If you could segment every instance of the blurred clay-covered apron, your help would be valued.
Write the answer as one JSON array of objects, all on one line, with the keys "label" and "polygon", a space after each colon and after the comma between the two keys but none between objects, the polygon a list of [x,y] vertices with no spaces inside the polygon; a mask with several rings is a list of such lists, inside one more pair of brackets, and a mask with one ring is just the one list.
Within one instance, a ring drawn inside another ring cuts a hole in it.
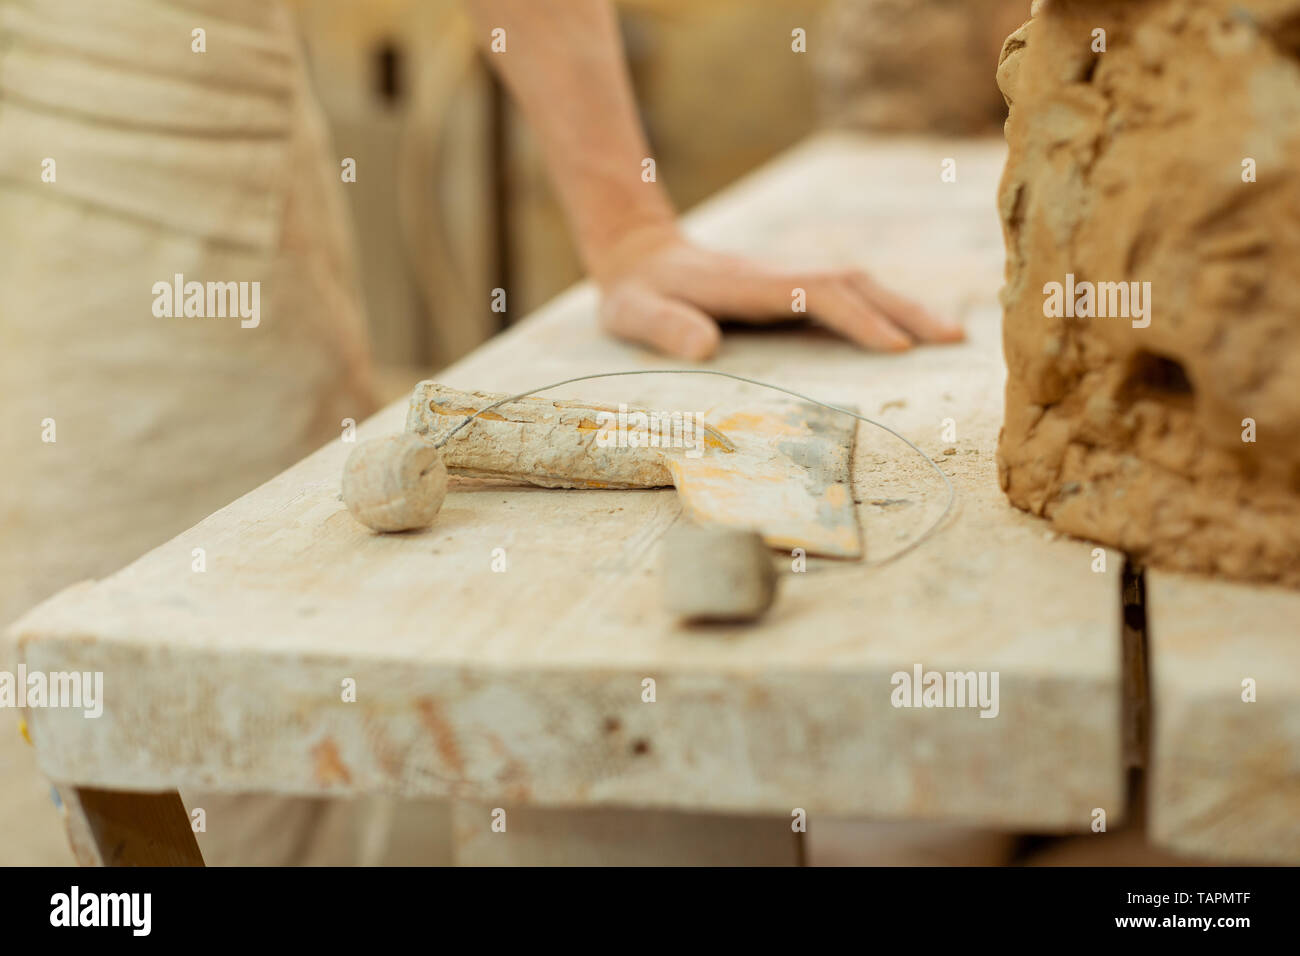
[{"label": "blurred clay-covered apron", "polygon": [[[0,3],[0,438],[7,488],[0,517],[0,615],[7,623],[27,606],[73,580],[103,575],[203,518],[340,433],[342,418],[363,419],[371,410],[368,354],[343,206],[339,170],[309,91],[291,23],[281,5],[260,0],[113,0],[43,0],[35,4]],[[239,317],[155,317],[153,286],[179,275],[198,282],[260,282],[260,325],[244,329]],[[206,53],[192,53],[192,30],[206,30]],[[44,420],[54,420],[56,442],[43,442]],[[54,160],[55,182],[41,181],[46,159]]]},{"label": "blurred clay-covered apron", "polygon": [[[282,5],[264,0],[43,0],[31,4],[0,0],[0,457],[5,469],[0,517],[0,627],[65,585],[113,572],[339,435],[345,417],[360,421],[373,410],[367,345],[343,207],[339,169],[310,93],[291,20]],[[154,286],[180,275],[189,282],[260,282],[260,323],[245,329],[239,317],[157,317]],[[308,839],[309,820],[289,827],[284,814],[271,805],[244,821],[246,844],[269,840],[268,857]],[[206,52],[193,51],[195,29],[204,29]]]}]

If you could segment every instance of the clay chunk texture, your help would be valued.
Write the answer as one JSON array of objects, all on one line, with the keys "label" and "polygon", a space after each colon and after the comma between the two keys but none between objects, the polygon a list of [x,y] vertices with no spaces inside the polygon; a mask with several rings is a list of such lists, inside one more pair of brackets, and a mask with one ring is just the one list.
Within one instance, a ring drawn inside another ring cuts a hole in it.
[{"label": "clay chunk texture", "polygon": [[1177,0],[1035,3],[1033,17],[1006,40],[997,76],[1010,110],[1005,129],[1010,152],[998,195],[1007,255],[1003,297],[1007,411],[997,453],[1001,485],[1015,506],[1048,518],[1058,530],[1123,549],[1143,564],[1300,587],[1300,144],[1300,1],[1230,2]]}]

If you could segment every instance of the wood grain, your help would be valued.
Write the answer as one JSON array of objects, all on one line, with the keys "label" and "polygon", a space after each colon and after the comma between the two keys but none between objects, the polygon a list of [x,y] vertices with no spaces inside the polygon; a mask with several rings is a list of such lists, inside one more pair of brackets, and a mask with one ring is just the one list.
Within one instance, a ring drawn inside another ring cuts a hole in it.
[{"label": "wood grain", "polygon": [[69,839],[79,864],[121,867],[144,866],[203,866],[203,860],[184,805],[176,792],[150,793],[115,791],[65,786],[60,788],[64,801]]},{"label": "wood grain", "polygon": [[[1165,572],[1147,571],[1149,644],[1151,651],[1154,728],[1149,814],[1152,838],[1159,846],[1213,860],[1300,864],[1300,627],[1300,593]],[[1255,682],[1255,702],[1244,700],[1245,680]]]}]

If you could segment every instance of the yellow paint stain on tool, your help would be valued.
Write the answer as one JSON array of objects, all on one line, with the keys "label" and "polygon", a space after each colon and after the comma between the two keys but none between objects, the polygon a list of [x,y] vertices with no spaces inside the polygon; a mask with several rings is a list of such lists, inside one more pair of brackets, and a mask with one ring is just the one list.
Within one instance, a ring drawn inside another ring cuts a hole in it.
[{"label": "yellow paint stain on tool", "polygon": [[[478,409],[470,408],[452,408],[439,405],[431,401],[429,408],[434,414],[452,417],[466,417],[476,413]],[[494,412],[484,412],[478,415],[478,420],[497,421],[502,422],[508,420]]]},{"label": "yellow paint stain on tool", "polygon": [[782,415],[746,411],[732,414],[718,422],[716,427],[723,432],[746,431],[772,436],[804,436],[810,433],[802,426],[793,424]]}]

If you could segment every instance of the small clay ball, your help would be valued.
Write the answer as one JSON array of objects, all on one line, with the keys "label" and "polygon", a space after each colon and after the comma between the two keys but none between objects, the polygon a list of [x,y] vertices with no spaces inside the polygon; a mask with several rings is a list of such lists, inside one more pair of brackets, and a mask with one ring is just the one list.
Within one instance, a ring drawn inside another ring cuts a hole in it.
[{"label": "small clay ball", "polygon": [[665,605],[682,620],[691,623],[755,621],[772,605],[776,593],[777,573],[767,548],[759,533],[717,525],[703,525],[683,522],[673,527],[665,536],[661,553]]},{"label": "small clay ball", "polygon": [[355,519],[375,531],[392,532],[425,528],[433,522],[444,500],[448,481],[447,471],[437,448],[410,432],[366,441],[354,449],[345,463],[342,476],[342,491],[344,502]]}]

